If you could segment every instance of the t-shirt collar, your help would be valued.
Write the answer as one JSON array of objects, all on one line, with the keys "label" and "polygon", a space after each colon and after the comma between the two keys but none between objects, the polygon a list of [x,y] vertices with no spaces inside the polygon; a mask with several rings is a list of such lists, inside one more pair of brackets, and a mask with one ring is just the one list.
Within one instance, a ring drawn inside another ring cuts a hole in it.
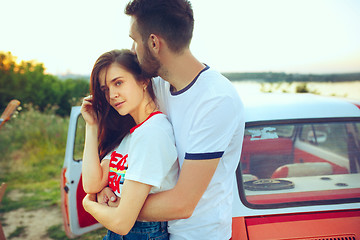
[{"label": "t-shirt collar", "polygon": [[176,92],[172,92],[170,87],[170,92],[172,96],[175,96],[181,94],[185,92],[192,87],[198,78],[202,73],[210,68],[209,66],[205,64],[205,68],[202,69],[192,81],[190,84],[189,84],[184,88]]},{"label": "t-shirt collar", "polygon": [[153,116],[159,114],[163,113],[160,111],[156,111],[152,113],[142,122],[130,129],[130,134],[131,134],[144,123]]}]

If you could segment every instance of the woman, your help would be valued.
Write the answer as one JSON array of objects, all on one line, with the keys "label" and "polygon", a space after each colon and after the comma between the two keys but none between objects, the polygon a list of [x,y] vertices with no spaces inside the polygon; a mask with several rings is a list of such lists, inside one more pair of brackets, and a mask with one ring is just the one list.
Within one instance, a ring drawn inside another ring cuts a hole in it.
[{"label": "woman", "polygon": [[[86,122],[86,132],[82,171],[84,191],[88,193],[83,202],[84,208],[109,230],[104,239],[153,239],[168,239],[167,224],[162,222],[140,222],[136,221],[140,211],[148,194],[171,189],[175,184],[178,173],[177,155],[172,127],[165,115],[158,111],[150,79],[143,76],[141,69],[135,55],[128,50],[113,50],[100,56],[93,68],[91,76],[91,95],[83,100],[81,112]],[[94,194],[100,191],[108,184],[121,200],[116,208],[97,203]]]}]

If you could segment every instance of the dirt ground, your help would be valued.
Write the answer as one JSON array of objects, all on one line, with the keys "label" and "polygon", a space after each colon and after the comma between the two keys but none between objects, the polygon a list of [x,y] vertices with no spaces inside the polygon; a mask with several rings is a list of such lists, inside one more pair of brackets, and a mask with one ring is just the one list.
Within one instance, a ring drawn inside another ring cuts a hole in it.
[{"label": "dirt ground", "polygon": [[[19,209],[9,212],[3,214],[2,217],[3,219],[2,224],[6,239],[17,229],[23,228],[22,232],[19,236],[10,238],[13,240],[21,240],[25,239],[34,240],[38,239],[47,240],[52,240],[46,236],[47,229],[52,226],[62,224],[62,216],[60,208],[55,207],[48,209],[40,209],[32,211],[27,211],[24,209]],[[15,201],[19,199],[24,195],[19,192],[20,191],[15,190],[6,193],[11,200]]]},{"label": "dirt ground", "polygon": [[[52,226],[62,224],[61,208],[52,208],[50,209],[41,209],[34,211],[25,211],[24,209],[20,209],[3,214],[2,221],[4,231],[7,238],[10,234],[14,232],[17,227],[25,227],[24,233],[18,237],[10,238],[14,240],[22,240],[26,239],[33,240],[39,239],[50,240],[46,235],[46,230]],[[308,86],[309,90],[313,91],[315,90],[321,94],[329,96],[334,95],[341,97],[346,97],[351,99],[360,100],[360,81],[355,82],[337,83],[309,83]],[[261,84],[252,82],[238,82],[234,84],[239,91],[248,94],[260,92]],[[14,200],[22,195],[15,191],[14,191],[7,194],[10,194]],[[289,87],[287,84],[281,87]]]},{"label": "dirt ground", "polygon": [[2,222],[4,231],[6,238],[9,238],[10,234],[14,232],[18,227],[24,227],[24,232],[20,236],[11,238],[13,240],[21,240],[25,239],[34,240],[40,239],[45,240],[52,240],[46,236],[46,232],[49,227],[56,225],[62,224],[62,219],[61,212],[60,208],[54,208],[50,209],[41,209],[33,211],[25,211],[24,209],[20,209],[3,214],[4,221]]}]

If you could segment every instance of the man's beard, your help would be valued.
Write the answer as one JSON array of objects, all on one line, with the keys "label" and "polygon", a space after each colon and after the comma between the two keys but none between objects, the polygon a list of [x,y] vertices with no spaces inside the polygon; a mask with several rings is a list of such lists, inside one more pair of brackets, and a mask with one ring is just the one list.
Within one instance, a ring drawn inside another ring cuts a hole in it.
[{"label": "man's beard", "polygon": [[161,64],[160,66],[160,61],[153,56],[147,46],[145,46],[145,54],[142,63],[140,63],[140,66],[142,70],[145,77],[150,78],[159,76],[159,72],[158,74]]}]

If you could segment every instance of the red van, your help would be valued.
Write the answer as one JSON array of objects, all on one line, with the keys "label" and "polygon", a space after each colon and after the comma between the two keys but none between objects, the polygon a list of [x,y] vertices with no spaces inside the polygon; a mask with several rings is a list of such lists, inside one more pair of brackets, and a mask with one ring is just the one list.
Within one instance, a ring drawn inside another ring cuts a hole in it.
[{"label": "red van", "polygon": [[[322,240],[351,240],[360,239],[360,103],[336,98],[329,98],[308,94],[274,94],[270,93],[242,97],[245,107],[246,126],[242,153],[235,179],[233,211],[233,240],[301,239]],[[84,123],[80,114],[80,107],[74,107],[71,113],[64,166],[62,172],[62,192],[63,214],[66,232],[69,237],[74,237],[102,226],[82,209],[82,199],[85,195],[81,182],[81,161],[84,139]]]}]

